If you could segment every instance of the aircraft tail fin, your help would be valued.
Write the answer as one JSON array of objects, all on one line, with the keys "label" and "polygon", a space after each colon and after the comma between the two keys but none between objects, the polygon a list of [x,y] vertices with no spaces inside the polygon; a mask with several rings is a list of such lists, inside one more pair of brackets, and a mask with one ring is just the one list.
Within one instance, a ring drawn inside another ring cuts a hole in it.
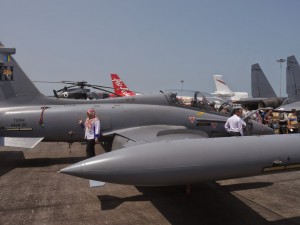
[{"label": "aircraft tail fin", "polygon": [[252,93],[252,97],[257,97],[266,98],[277,97],[276,93],[275,92],[265,75],[258,63],[251,66],[251,83]]},{"label": "aircraft tail fin", "polygon": [[136,93],[128,89],[124,82],[123,82],[117,74],[111,74],[112,84],[113,82],[114,91],[117,95],[122,96],[132,96],[136,95]]},{"label": "aircraft tail fin", "polygon": [[293,54],[292,56],[287,57],[286,79],[286,90],[289,98],[295,98],[300,97],[300,68],[296,58]]},{"label": "aircraft tail fin", "polygon": [[233,93],[224,81],[223,79],[223,75],[213,75],[215,84],[216,86],[216,92],[215,92],[216,94],[229,95],[229,96],[233,95]]},{"label": "aircraft tail fin", "polygon": [[39,96],[43,96],[24,72],[12,56],[16,52],[16,48],[8,48],[4,46],[0,43],[0,101],[5,101],[9,100],[11,104],[25,104],[35,100],[35,98]]}]

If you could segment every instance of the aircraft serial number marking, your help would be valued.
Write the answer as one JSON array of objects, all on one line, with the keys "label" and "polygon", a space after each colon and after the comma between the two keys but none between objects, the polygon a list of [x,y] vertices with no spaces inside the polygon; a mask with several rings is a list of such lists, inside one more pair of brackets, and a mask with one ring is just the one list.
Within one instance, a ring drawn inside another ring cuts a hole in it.
[{"label": "aircraft serial number marking", "polygon": [[26,127],[27,125],[25,118],[13,118],[13,122],[11,123],[11,127]]},{"label": "aircraft serial number marking", "polygon": [[11,127],[26,127],[27,125],[27,123],[13,123],[12,122]]},{"label": "aircraft serial number marking", "polygon": [[16,123],[25,122],[25,118],[13,118],[13,121]]}]

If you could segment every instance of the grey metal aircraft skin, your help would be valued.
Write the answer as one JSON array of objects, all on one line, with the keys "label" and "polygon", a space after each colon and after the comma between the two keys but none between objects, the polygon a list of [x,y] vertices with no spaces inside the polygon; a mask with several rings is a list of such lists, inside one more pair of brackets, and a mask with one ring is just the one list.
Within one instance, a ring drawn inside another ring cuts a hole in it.
[{"label": "grey metal aircraft skin", "polygon": [[233,137],[229,138],[223,137],[219,138],[199,139],[185,139],[169,141],[163,141],[130,147],[96,156],[62,169],[60,172],[82,178],[105,182],[121,184],[143,186],[155,186],[178,185],[243,177],[257,175],[261,175],[276,172],[284,172],[292,170],[298,170],[300,167],[300,153],[299,149],[300,141],[300,134],[290,134],[286,135],[274,135]]},{"label": "grey metal aircraft skin", "polygon": [[265,75],[258,63],[257,64],[253,64],[251,68],[251,80],[252,98],[247,98],[236,101],[236,103],[242,104],[246,106],[251,109],[265,108],[268,107],[276,108],[282,104],[285,99],[285,97],[277,97],[277,96],[274,90]]},{"label": "grey metal aircraft skin", "polygon": [[255,98],[270,98],[277,97],[277,96],[273,88],[258,63],[254,64],[253,64],[251,68],[251,81],[252,97]]},{"label": "grey metal aircraft skin", "polygon": [[286,79],[286,88],[288,96],[289,97],[285,100],[280,108],[282,108],[286,111],[290,111],[295,108],[298,112],[300,109],[300,67],[298,62],[295,56],[293,55],[288,57],[287,58]]},{"label": "grey metal aircraft skin", "polygon": [[[0,101],[1,105],[0,112],[0,145],[19,147],[33,147],[42,140],[47,141],[75,142],[84,140],[84,130],[77,124],[80,118],[86,118],[86,110],[93,107],[97,112],[101,121],[102,140],[107,150],[116,149],[139,144],[164,140],[173,140],[187,138],[202,138],[227,136],[224,125],[228,117],[223,114],[211,111],[204,96],[199,92],[194,93],[195,100],[203,99],[202,104],[190,107],[179,104],[176,98],[176,94],[162,93],[155,95],[142,95],[93,101],[49,98],[41,94],[18,65],[11,55],[15,53],[15,49],[2,47],[0,49]],[[246,135],[263,134],[272,134],[273,130],[252,120],[247,125]]]}]

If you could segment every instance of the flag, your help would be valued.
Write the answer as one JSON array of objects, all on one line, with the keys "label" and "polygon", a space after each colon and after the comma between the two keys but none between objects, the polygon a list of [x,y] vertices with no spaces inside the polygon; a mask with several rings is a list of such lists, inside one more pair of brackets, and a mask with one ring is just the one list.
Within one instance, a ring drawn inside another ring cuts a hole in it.
[{"label": "flag", "polygon": [[11,58],[10,55],[6,55],[8,56],[5,56],[5,60],[6,62],[10,62]]}]

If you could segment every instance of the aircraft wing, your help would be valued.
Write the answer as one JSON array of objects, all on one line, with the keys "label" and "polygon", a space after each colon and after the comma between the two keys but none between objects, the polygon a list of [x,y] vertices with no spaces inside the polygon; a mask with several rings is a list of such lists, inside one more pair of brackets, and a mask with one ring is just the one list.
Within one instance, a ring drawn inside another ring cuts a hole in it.
[{"label": "aircraft wing", "polygon": [[0,137],[0,146],[18,147],[25,148],[33,148],[40,142],[45,138],[41,137],[21,137],[23,138],[17,137]]},{"label": "aircraft wing", "polygon": [[300,101],[296,101],[298,102],[294,102],[289,104],[283,105],[277,108],[283,108],[284,111],[291,111],[292,109],[296,109],[296,111],[299,111],[300,109]]},{"label": "aircraft wing", "polygon": [[153,125],[149,126],[145,126],[129,128],[125,129],[117,130],[113,132],[105,133],[103,135],[107,135],[114,134],[116,135],[113,142],[112,150],[115,150],[131,146],[138,145],[155,142],[164,141],[168,141],[182,139],[208,138],[208,134],[200,130],[188,129],[183,126],[159,125]]}]

